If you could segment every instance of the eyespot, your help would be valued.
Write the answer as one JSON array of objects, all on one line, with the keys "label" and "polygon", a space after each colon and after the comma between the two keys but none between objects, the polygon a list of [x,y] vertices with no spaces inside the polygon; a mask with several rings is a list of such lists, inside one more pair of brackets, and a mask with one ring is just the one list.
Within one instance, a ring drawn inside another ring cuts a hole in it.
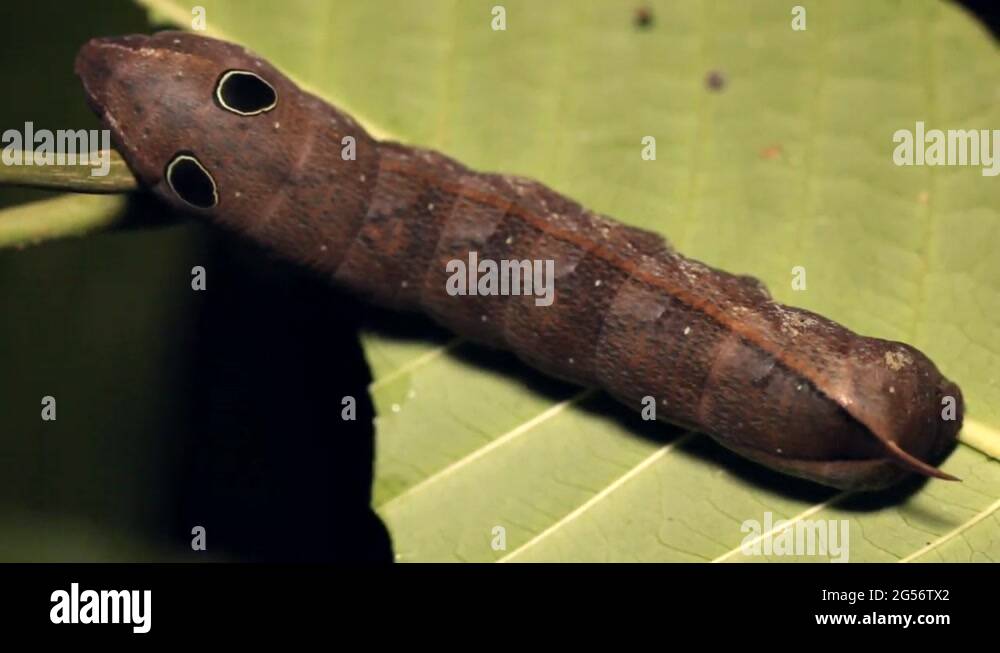
[{"label": "eyespot", "polygon": [[221,107],[238,115],[249,116],[255,115],[269,111],[275,107],[277,102],[277,94],[273,86],[258,75],[252,72],[240,70],[231,70],[224,73],[218,81],[215,94],[218,102]]},{"label": "eyespot", "polygon": [[210,174],[192,154],[182,153],[176,155],[166,167],[165,178],[169,186],[178,197],[187,203],[197,208],[206,209],[214,207],[218,204],[218,195],[216,183]]}]

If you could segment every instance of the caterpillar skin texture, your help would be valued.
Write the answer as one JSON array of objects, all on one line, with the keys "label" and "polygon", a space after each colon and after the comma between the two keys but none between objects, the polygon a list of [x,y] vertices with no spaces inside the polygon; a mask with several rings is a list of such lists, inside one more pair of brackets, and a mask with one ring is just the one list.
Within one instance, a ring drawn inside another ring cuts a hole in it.
[{"label": "caterpillar skin texture", "polygon": [[[639,411],[646,396],[655,397],[658,419],[703,432],[739,454],[774,469],[838,488],[864,490],[886,487],[913,473],[953,479],[924,461],[940,459],[954,443],[962,421],[962,393],[919,351],[905,344],[861,336],[820,315],[774,302],[759,281],[714,269],[676,253],[659,236],[598,215],[536,181],[514,176],[476,172],[437,152],[374,139],[349,116],[298,87],[267,62],[237,45],[185,33],[163,32],[155,35],[94,39],[81,48],[75,65],[88,99],[141,184],[168,203],[237,232],[375,302],[398,310],[423,312],[463,337],[510,351],[542,372],[580,385],[598,387]],[[533,296],[454,296],[446,293],[449,260],[467,261],[471,250],[482,260],[555,260],[555,303],[536,307]],[[341,157],[346,135],[356,140],[356,160]],[[941,418],[948,397],[954,398],[955,419]]]}]

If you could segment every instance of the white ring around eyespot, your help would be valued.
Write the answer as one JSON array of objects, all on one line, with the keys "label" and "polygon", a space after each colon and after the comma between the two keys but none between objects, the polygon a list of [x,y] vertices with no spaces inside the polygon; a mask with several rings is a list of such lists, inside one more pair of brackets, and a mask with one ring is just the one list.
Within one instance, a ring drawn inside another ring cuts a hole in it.
[{"label": "white ring around eyespot", "polygon": [[[217,83],[215,91],[216,99],[223,108],[233,113],[244,116],[252,116],[267,112],[275,108],[277,104],[278,94],[276,89],[268,82],[259,75],[250,71],[234,69],[224,73]],[[274,95],[274,101],[269,105],[261,109],[249,112],[244,112],[234,108],[227,104],[224,100],[221,92],[224,84],[232,75],[247,75],[255,77],[269,88],[270,88]]]},{"label": "white ring around eyespot", "polygon": [[[218,188],[214,178],[195,156],[185,154],[181,154],[174,157],[170,162],[167,167],[165,175],[165,180],[169,188],[173,191],[174,195],[190,206],[202,210],[208,210],[216,207],[219,203]],[[207,207],[194,204],[185,199],[176,189],[171,179],[171,174],[174,166],[182,160],[188,160],[194,162],[197,167],[203,172],[211,183],[213,200],[212,205]]]}]

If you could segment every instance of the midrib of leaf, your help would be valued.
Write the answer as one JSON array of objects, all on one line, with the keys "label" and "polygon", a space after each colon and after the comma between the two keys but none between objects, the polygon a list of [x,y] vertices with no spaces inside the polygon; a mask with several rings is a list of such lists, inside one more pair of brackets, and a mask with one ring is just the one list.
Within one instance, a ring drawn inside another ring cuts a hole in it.
[{"label": "midrib of leaf", "polygon": [[966,418],[963,422],[963,426],[959,438],[961,443],[979,451],[995,460],[1000,460],[1000,429],[987,425],[976,420]]}]

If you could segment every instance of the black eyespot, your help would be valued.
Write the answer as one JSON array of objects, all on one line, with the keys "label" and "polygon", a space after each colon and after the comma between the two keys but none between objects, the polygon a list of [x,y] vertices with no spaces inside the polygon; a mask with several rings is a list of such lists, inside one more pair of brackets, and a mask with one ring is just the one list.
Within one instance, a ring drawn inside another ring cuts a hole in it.
[{"label": "black eyespot", "polygon": [[277,102],[277,93],[271,85],[258,75],[249,71],[231,70],[224,73],[220,78],[216,88],[216,98],[221,107],[239,115],[250,116],[269,111],[275,107]]},{"label": "black eyespot", "polygon": [[196,158],[190,154],[183,153],[175,156],[166,167],[165,178],[169,186],[180,199],[195,207],[205,209],[214,207],[218,202],[218,196],[217,187],[212,177]]}]

